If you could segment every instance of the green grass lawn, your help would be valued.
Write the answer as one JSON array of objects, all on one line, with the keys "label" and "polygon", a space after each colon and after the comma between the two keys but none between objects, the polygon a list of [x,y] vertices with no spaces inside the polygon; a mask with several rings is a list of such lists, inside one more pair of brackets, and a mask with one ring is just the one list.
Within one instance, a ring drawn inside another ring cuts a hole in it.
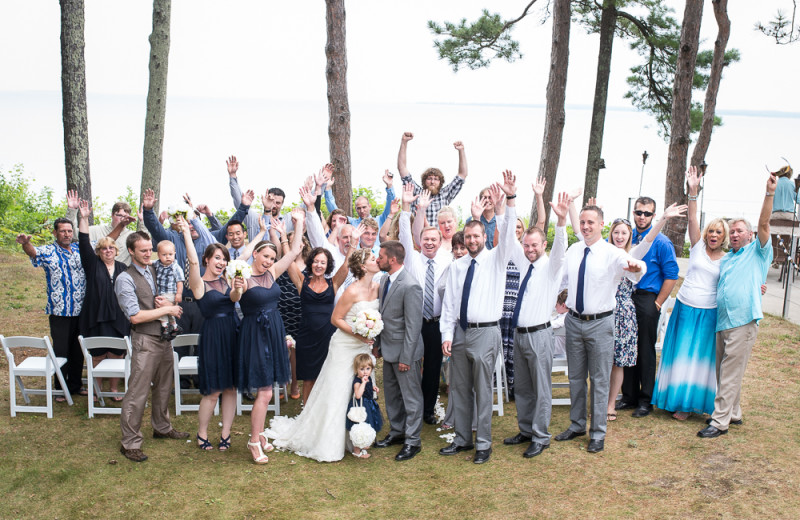
[{"label": "green grass lawn", "polygon": [[[539,458],[522,459],[525,446],[504,447],[502,439],[517,433],[514,403],[506,404],[504,417],[493,417],[494,454],[486,465],[471,464],[472,452],[442,458],[436,451],[447,444],[433,426],[424,425],[422,452],[410,462],[394,462],[397,447],[371,450],[372,458],[359,461],[348,454],[342,462],[322,464],[285,453],[273,453],[267,466],[253,466],[247,448],[249,416],[236,417],[231,451],[200,452],[191,442],[152,439],[148,414],[143,425],[148,462],[135,464],[119,455],[119,416],[87,417],[86,397],[78,397],[73,408],[57,403],[53,420],[37,413],[9,417],[8,372],[5,356],[0,363],[0,518],[583,518],[797,518],[800,428],[797,424],[799,327],[770,316],[764,320],[746,375],[743,395],[744,425],[731,427],[729,435],[709,440],[697,438],[705,418],[694,416],[682,424],[660,410],[643,419],[633,419],[628,410],[609,426],[605,451],[594,456],[585,452],[586,437],[565,443],[555,442]],[[44,308],[44,275],[20,255],[0,254],[0,334],[42,336],[49,333]],[[568,407],[554,407],[550,433],[557,434],[569,425]],[[195,433],[197,414],[189,413],[173,419],[175,428]],[[296,400],[282,408],[290,416],[300,411]],[[212,442],[218,435],[217,418],[212,423]]]}]

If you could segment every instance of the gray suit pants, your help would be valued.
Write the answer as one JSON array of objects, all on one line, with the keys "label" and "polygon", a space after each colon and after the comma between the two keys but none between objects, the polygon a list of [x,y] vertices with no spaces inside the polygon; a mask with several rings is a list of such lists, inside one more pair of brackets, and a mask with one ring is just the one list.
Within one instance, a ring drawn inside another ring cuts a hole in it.
[{"label": "gray suit pants", "polygon": [[515,400],[520,433],[531,438],[535,442],[546,445],[550,443],[550,436],[548,429],[551,420],[552,400],[552,370],[554,337],[552,327],[531,333],[523,333],[515,332],[514,339],[515,371]]},{"label": "gray suit pants", "polygon": [[451,352],[452,372],[451,392],[456,396],[455,423],[455,444],[459,446],[473,445],[472,438],[473,409],[471,405],[473,389],[477,408],[477,421],[476,450],[486,450],[491,448],[491,428],[493,395],[492,383],[497,353],[501,347],[502,340],[499,327],[469,328],[465,331],[456,326]]},{"label": "gray suit pants", "polygon": [[567,359],[569,370],[569,379],[571,406],[570,413],[571,424],[568,429],[575,432],[586,432],[587,396],[587,373],[591,384],[591,400],[592,414],[590,432],[590,440],[604,440],[606,431],[608,398],[610,382],[610,375],[614,353],[614,319],[613,315],[598,320],[583,321],[569,315],[565,318]]},{"label": "gray suit pants", "polygon": [[414,446],[421,446],[420,434],[422,429],[423,413],[423,398],[421,386],[421,360],[414,361],[408,371],[401,372],[398,367],[399,363],[391,363],[384,360],[383,382],[386,411],[390,426],[389,436],[394,437],[405,437],[405,443]]}]

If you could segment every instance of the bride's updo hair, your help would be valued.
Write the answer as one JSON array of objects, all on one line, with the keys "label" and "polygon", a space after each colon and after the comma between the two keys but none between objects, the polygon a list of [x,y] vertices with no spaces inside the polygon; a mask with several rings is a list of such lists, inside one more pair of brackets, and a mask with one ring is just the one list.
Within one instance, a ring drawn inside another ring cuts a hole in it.
[{"label": "bride's updo hair", "polygon": [[358,279],[362,278],[366,272],[364,265],[372,253],[370,249],[359,249],[351,255],[348,261],[348,267],[355,278]]}]

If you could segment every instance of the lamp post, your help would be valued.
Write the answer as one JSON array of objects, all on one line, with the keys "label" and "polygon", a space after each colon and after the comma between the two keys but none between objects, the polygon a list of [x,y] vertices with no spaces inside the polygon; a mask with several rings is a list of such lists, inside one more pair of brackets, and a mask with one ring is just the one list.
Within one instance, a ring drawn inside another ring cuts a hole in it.
[{"label": "lamp post", "polygon": [[639,197],[641,197],[642,185],[643,180],[643,176],[646,160],[647,160],[649,156],[646,150],[645,150],[642,155],[642,167],[640,177]]}]

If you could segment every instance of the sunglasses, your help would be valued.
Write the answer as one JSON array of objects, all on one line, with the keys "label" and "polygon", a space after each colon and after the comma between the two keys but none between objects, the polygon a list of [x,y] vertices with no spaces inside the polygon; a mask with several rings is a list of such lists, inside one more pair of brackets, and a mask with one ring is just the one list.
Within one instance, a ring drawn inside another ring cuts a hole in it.
[{"label": "sunglasses", "polygon": [[650,217],[654,215],[654,212],[638,210],[636,210],[632,213],[637,216],[641,216]]},{"label": "sunglasses", "polygon": [[618,218],[613,221],[612,225],[619,223],[622,223],[628,226],[628,227],[632,227],[630,222],[627,219],[623,218]]}]

